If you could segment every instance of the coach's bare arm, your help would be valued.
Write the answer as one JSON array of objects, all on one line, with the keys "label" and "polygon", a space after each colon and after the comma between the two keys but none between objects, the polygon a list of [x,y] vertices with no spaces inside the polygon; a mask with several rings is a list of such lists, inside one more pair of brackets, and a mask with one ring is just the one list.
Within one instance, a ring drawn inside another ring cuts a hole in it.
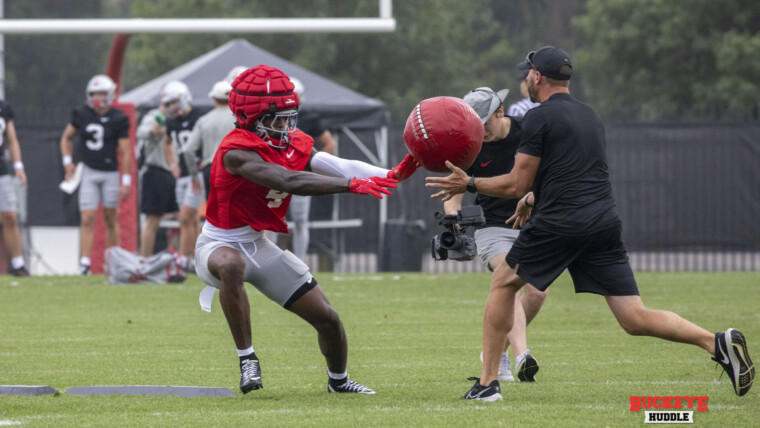
[{"label": "coach's bare arm", "polygon": [[273,163],[265,161],[256,152],[245,150],[229,150],[224,156],[224,166],[229,173],[241,176],[264,187],[297,195],[320,195],[349,192],[350,179],[335,177],[331,177],[304,171],[292,171]]},{"label": "coach's bare arm", "polygon": [[[485,178],[475,178],[474,183],[478,193],[485,195],[504,198],[520,198],[529,192],[533,185],[541,158],[517,152],[514,166],[509,174]],[[447,161],[446,165],[453,173],[446,177],[426,177],[426,187],[442,189],[437,193],[432,195],[433,198],[443,198],[443,201],[447,201],[455,195],[465,192],[467,184],[471,178],[461,169]]]}]

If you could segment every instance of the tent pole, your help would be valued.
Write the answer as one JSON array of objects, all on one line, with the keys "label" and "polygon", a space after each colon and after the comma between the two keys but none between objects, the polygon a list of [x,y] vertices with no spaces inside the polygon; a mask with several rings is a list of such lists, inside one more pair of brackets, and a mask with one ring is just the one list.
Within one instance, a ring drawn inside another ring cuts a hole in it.
[{"label": "tent pole", "polygon": [[[385,243],[385,227],[387,220],[388,199],[385,197],[380,200],[379,209],[379,231],[378,240],[379,244],[378,253],[378,271],[380,267],[380,258],[382,257]],[[382,126],[379,131],[375,133],[376,144],[382,168],[388,168],[388,126]]]}]

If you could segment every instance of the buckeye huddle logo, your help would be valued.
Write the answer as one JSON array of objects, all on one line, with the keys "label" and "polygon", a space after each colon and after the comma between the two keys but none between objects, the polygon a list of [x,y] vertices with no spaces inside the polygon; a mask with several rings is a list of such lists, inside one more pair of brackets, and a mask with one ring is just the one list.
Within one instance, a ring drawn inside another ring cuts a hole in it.
[{"label": "buckeye huddle logo", "polygon": [[652,410],[645,410],[645,423],[694,423],[693,416],[694,411],[684,409],[694,409],[697,411],[708,411],[708,396],[630,396],[630,411],[640,411],[644,409],[654,409]]}]

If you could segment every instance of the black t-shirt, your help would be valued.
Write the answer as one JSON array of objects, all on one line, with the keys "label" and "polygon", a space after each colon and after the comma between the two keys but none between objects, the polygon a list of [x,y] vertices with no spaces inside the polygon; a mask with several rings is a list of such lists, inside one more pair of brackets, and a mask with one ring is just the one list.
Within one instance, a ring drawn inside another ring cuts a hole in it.
[{"label": "black t-shirt", "polygon": [[[174,147],[179,159],[179,163],[181,171],[181,177],[186,177],[189,173],[184,154],[184,149],[188,142],[194,126],[198,119],[203,114],[193,108],[186,116],[172,118],[166,121],[167,132],[174,144]],[[199,147],[195,153],[196,163],[202,158],[202,147]]]},{"label": "black t-shirt", "polygon": [[[503,139],[486,143],[484,142],[480,152],[472,165],[467,171],[468,175],[476,177],[491,177],[509,173],[513,169],[517,149],[521,140],[521,122],[511,117],[511,125],[508,135]],[[475,203],[483,208],[486,224],[480,227],[503,227],[512,228],[511,224],[506,226],[505,221],[514,214],[519,199],[508,199],[488,196],[477,193]]]},{"label": "black t-shirt", "polygon": [[606,143],[604,127],[598,113],[591,107],[575,99],[569,94],[555,94],[539,106],[528,111],[524,119],[522,129],[522,141],[517,152],[541,158],[534,184],[536,207],[530,219],[535,225],[553,233],[568,236],[581,235],[619,225],[620,222],[611,188],[606,157]]},{"label": "black t-shirt", "polygon": [[325,132],[326,130],[318,114],[307,110],[303,110],[299,112],[297,123],[297,128],[311,137],[315,140]]},{"label": "black t-shirt", "polygon": [[2,101],[0,101],[0,176],[9,174],[10,172],[8,165],[5,161],[4,156],[6,147],[5,141],[7,136],[6,132],[8,123],[15,117],[10,106]]},{"label": "black t-shirt", "polygon": [[113,108],[109,109],[103,116],[98,115],[91,107],[84,105],[73,110],[71,124],[77,131],[80,143],[78,147],[78,153],[82,161],[90,168],[103,171],[118,171],[117,155],[119,139],[128,138],[129,126],[129,117],[120,110]]}]

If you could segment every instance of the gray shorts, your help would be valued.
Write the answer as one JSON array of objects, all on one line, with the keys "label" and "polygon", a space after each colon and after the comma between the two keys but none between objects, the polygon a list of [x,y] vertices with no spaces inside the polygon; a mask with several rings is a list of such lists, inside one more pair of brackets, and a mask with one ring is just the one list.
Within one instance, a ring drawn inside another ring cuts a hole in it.
[{"label": "gray shorts", "polygon": [[303,223],[309,221],[309,216],[311,200],[311,196],[306,196],[292,195],[290,204],[289,206],[288,213],[293,222],[299,223]]},{"label": "gray shorts", "polygon": [[0,176],[0,212],[17,212],[17,199],[13,181],[14,175],[7,174]]},{"label": "gray shorts", "polygon": [[498,254],[507,253],[510,251],[515,241],[519,235],[520,231],[515,229],[500,227],[487,227],[475,231],[474,236],[476,242],[478,255],[484,265],[489,268],[489,261]]},{"label": "gray shorts", "polygon": [[221,247],[227,247],[240,251],[246,263],[245,267],[244,280],[252,285],[268,298],[282,306],[287,308],[286,304],[291,304],[290,299],[307,283],[311,281],[312,276],[307,265],[289,251],[283,251],[262,235],[254,241],[240,243],[217,241],[202,233],[197,240],[195,251],[195,266],[198,277],[206,284],[218,289],[221,285],[221,281],[209,272],[208,265],[208,260],[213,251]]},{"label": "gray shorts", "polygon": [[201,173],[198,173],[197,176],[201,184],[201,191],[197,194],[193,193],[192,186],[192,177],[190,176],[181,177],[176,180],[175,193],[177,204],[180,208],[183,206],[188,206],[197,210],[200,208],[204,200],[205,193],[204,190],[204,181]]},{"label": "gray shorts", "polygon": [[102,203],[105,208],[117,208],[118,204],[120,180],[118,171],[102,171],[91,168],[83,164],[83,169],[81,183],[79,189],[79,207],[80,211],[89,210],[97,210],[99,203]]}]

